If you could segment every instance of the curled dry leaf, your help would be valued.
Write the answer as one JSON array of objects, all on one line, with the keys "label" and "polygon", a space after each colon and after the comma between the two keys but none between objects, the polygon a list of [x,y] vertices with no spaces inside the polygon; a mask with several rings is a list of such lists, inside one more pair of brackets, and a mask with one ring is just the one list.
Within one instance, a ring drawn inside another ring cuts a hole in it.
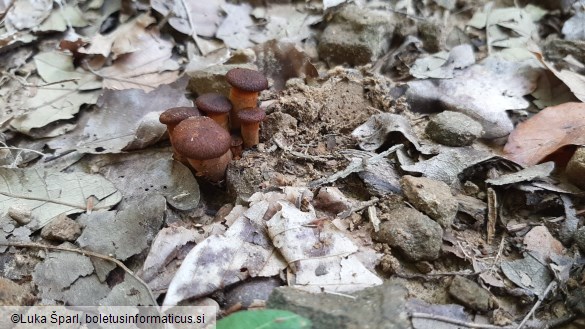
[{"label": "curled dry leaf", "polygon": [[504,149],[505,155],[512,160],[524,165],[533,165],[542,161],[563,147],[571,145],[585,145],[585,127],[582,122],[585,122],[585,103],[565,103],[560,105],[546,108],[524,122],[519,124],[510,135]]}]

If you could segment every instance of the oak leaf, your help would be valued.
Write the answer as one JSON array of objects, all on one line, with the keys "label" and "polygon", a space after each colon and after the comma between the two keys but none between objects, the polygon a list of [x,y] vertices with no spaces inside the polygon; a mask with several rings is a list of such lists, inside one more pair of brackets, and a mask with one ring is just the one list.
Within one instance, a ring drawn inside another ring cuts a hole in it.
[{"label": "oak leaf", "polygon": [[524,165],[534,165],[542,161],[556,151],[566,146],[577,145],[585,145],[585,112],[585,104],[581,103],[571,102],[551,107],[547,107],[529,119],[524,122],[519,124],[509,136],[508,140],[504,148],[504,152],[509,159]]}]

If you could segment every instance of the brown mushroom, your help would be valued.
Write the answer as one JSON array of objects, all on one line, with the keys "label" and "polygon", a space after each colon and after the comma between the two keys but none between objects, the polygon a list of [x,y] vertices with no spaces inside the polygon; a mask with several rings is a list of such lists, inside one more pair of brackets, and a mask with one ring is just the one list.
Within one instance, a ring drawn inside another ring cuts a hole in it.
[{"label": "brown mushroom", "polygon": [[159,117],[159,121],[167,126],[167,130],[171,141],[171,145],[173,150],[173,155],[174,159],[183,163],[186,164],[188,163],[186,158],[182,157],[176,150],[172,143],[172,138],[173,132],[176,126],[182,121],[190,117],[196,117],[201,115],[197,108],[193,107],[176,107],[168,109],[162,113]]},{"label": "brown mushroom", "polygon": [[195,103],[199,110],[205,113],[209,117],[215,121],[221,126],[225,129],[229,131],[229,113],[232,108],[232,104],[228,98],[220,94],[216,93],[207,93],[199,96],[195,101]]},{"label": "brown mushroom", "polygon": [[265,119],[266,115],[264,110],[255,106],[254,108],[249,108],[243,109],[238,113],[238,117],[241,123],[241,131],[243,142],[244,147],[251,147],[257,145],[259,142],[259,127],[260,123]]},{"label": "brown mushroom", "polygon": [[243,141],[241,137],[237,135],[232,135],[231,145],[230,149],[231,149],[233,160],[237,160],[241,158],[242,148]]},{"label": "brown mushroom", "polygon": [[224,179],[227,167],[232,158],[230,149],[231,143],[231,137],[229,133],[213,120],[207,117],[193,117],[183,121],[176,126],[173,133],[173,143],[177,151],[182,155],[187,158],[189,163],[196,171],[198,176],[202,176],[212,182],[218,182]]},{"label": "brown mushroom", "polygon": [[234,68],[227,72],[226,77],[227,82],[232,86],[229,98],[233,105],[233,108],[230,117],[231,125],[232,129],[240,129],[240,122],[236,114],[243,108],[257,107],[258,96],[259,92],[268,88],[268,82],[265,76],[261,73],[254,70],[242,68]]}]

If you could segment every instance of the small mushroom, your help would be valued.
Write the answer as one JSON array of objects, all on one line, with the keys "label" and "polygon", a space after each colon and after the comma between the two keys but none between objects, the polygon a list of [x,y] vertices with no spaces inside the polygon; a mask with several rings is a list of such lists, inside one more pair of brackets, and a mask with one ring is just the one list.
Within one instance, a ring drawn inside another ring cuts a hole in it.
[{"label": "small mushroom", "polygon": [[173,144],[172,136],[175,128],[180,122],[190,117],[197,117],[202,115],[197,108],[193,107],[176,107],[168,109],[162,113],[159,118],[159,121],[167,126],[167,130],[171,141],[171,145],[173,150],[173,155],[174,159],[183,163],[187,165],[188,161],[177,152]]},{"label": "small mushroom", "polygon": [[238,112],[243,109],[257,106],[259,92],[268,88],[268,82],[265,76],[261,73],[254,70],[242,68],[234,68],[227,72],[226,77],[227,82],[232,86],[229,98],[233,105],[233,108],[230,117],[231,125],[232,129],[236,129],[240,128],[240,122],[237,116]]},{"label": "small mushroom", "polygon": [[173,133],[173,143],[180,154],[187,158],[189,163],[196,171],[198,176],[202,176],[212,182],[221,182],[224,178],[227,167],[232,158],[230,149],[231,143],[231,137],[229,133],[213,120],[207,117],[193,117],[183,121],[176,126]]},{"label": "small mushroom", "polygon": [[264,110],[255,106],[254,108],[249,108],[243,109],[238,113],[238,117],[241,123],[241,131],[243,142],[244,147],[248,148],[257,145],[259,142],[259,135],[260,123],[265,119],[266,115]]},{"label": "small mushroom", "polygon": [[237,160],[241,158],[242,148],[243,141],[241,137],[237,135],[232,135],[231,145],[230,149],[231,149],[233,160]]},{"label": "small mushroom", "polygon": [[211,118],[221,126],[229,132],[229,113],[232,108],[232,104],[228,98],[220,94],[216,93],[207,93],[199,96],[195,101],[195,103],[199,110],[205,113],[209,117]]}]

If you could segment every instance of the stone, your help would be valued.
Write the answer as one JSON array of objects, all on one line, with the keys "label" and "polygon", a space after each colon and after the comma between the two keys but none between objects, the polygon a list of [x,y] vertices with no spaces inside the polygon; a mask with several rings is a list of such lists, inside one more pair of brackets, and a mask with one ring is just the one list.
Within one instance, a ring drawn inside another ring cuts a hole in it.
[{"label": "stone", "polygon": [[567,164],[565,172],[570,183],[580,188],[585,190],[585,147],[579,147],[575,152]]},{"label": "stone", "polygon": [[248,281],[238,284],[234,287],[227,290],[224,295],[225,301],[225,308],[229,309],[234,306],[239,304],[242,308],[246,309],[252,306],[256,306],[263,305],[274,289],[283,285],[282,281],[278,278],[255,278]]},{"label": "stone", "polygon": [[400,251],[408,260],[413,261],[435,260],[439,257],[442,241],[443,230],[439,224],[427,216],[415,209],[405,207],[401,207],[390,211],[379,216],[384,221],[380,226],[380,230],[372,235],[375,241],[386,243]]},{"label": "stone", "polygon": [[225,74],[230,70],[237,67],[246,68],[257,70],[257,67],[251,64],[227,64],[223,65],[216,65],[200,70],[189,72],[186,73],[190,77],[187,90],[196,95],[213,92],[222,94],[228,97],[231,87],[225,78]]},{"label": "stone", "polygon": [[449,294],[468,308],[485,313],[494,307],[494,300],[490,292],[480,286],[476,283],[470,280],[460,276],[455,276],[452,281],[449,287]]},{"label": "stone", "polygon": [[68,241],[72,242],[76,240],[81,234],[81,225],[75,221],[71,219],[65,215],[60,215],[55,219],[45,226],[41,231],[41,237],[47,240],[63,242],[64,241]]},{"label": "stone", "polygon": [[294,136],[297,131],[297,120],[292,116],[286,113],[280,112],[274,112],[266,116],[266,117],[262,124],[260,132],[261,140],[269,141],[276,133],[281,132],[285,136]]},{"label": "stone", "polygon": [[577,246],[581,251],[581,252],[585,253],[585,226],[583,226],[577,230],[574,236],[574,241]]},{"label": "stone", "polygon": [[388,282],[382,285],[365,289],[353,294],[355,299],[337,295],[324,293],[316,294],[305,292],[292,287],[284,287],[276,288],[270,296],[267,303],[268,308],[288,310],[312,320],[313,328],[328,329],[401,329],[410,328],[410,323],[406,311],[406,304],[407,290],[399,284]]},{"label": "stone", "polygon": [[436,221],[445,229],[449,229],[454,220],[458,210],[458,200],[452,194],[450,188],[446,183],[439,181],[423,177],[417,177],[406,175],[401,178],[401,186],[404,194],[410,203],[417,209]]},{"label": "stone", "polygon": [[441,51],[445,42],[445,37],[444,33],[445,27],[443,24],[430,20],[424,20],[417,25],[419,37],[423,41],[423,45],[425,50],[431,53],[435,53]]},{"label": "stone", "polygon": [[444,111],[432,117],[424,132],[434,141],[444,145],[457,147],[470,145],[483,134],[483,130],[482,125],[470,117],[461,113],[450,111]]},{"label": "stone", "polygon": [[324,31],[322,35],[318,46],[319,56],[331,66],[347,63],[351,66],[365,65],[375,60],[388,50],[391,37],[394,27],[392,23],[392,16],[386,13],[380,11],[364,9],[354,5],[347,5],[336,13]]}]

